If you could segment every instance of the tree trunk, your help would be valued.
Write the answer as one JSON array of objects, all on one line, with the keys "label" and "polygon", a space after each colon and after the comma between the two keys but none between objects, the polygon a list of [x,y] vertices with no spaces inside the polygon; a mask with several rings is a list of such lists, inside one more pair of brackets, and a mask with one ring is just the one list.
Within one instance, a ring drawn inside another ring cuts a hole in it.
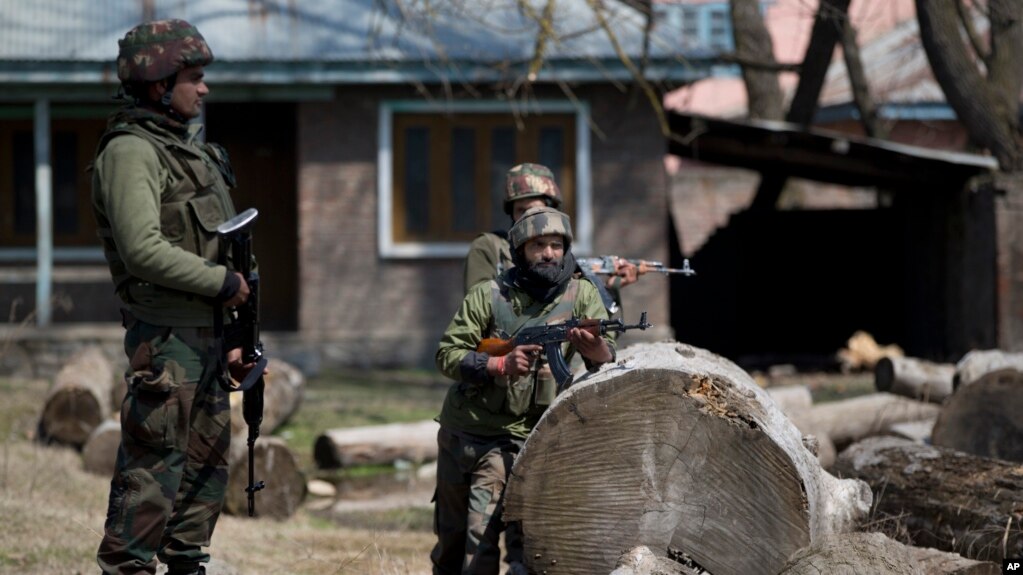
[{"label": "tree trunk", "polygon": [[860,112],[860,119],[865,131],[866,135],[872,138],[883,138],[887,136],[886,131],[880,121],[863,66],[857,39],[857,32],[850,20],[846,18],[842,31],[842,49],[848,77],[854,102]]},{"label": "tree trunk", "polygon": [[95,427],[110,415],[110,401],[114,379],[110,363],[99,347],[87,347],[72,356],[55,376],[54,384],[46,398],[39,422],[39,436],[41,440],[82,447]]},{"label": "tree trunk", "polygon": [[991,54],[984,63],[989,71],[986,79],[967,50],[960,33],[958,13],[954,2],[934,0],[916,0],[916,5],[922,43],[933,73],[946,98],[974,142],[991,151],[998,160],[1003,171],[1017,171],[1023,168],[1023,156],[1017,136],[1020,92],[1023,81],[1018,60],[1023,54],[1023,9],[1018,0],[990,0],[988,13],[991,20]]},{"label": "tree trunk", "polygon": [[117,453],[120,445],[121,437],[120,421],[115,419],[106,419],[92,431],[82,450],[82,456],[84,468],[88,472],[107,477],[112,477],[115,470]]},{"label": "tree trunk", "polygon": [[875,386],[878,391],[887,392],[917,400],[939,404],[952,393],[955,367],[948,364],[938,364],[915,358],[889,356],[881,358],[875,366]]},{"label": "tree trunk", "polygon": [[505,521],[523,521],[525,556],[534,572],[551,575],[607,573],[613,569],[622,550],[645,545],[660,557],[684,553],[715,575],[776,572],[791,553],[828,533],[848,530],[868,511],[870,499],[864,483],[837,479],[823,471],[811,452],[804,447],[801,434],[748,375],[730,361],[704,350],[679,343],[639,344],[621,351],[618,362],[580,379],[545,412],[517,458],[505,494]]},{"label": "tree trunk", "polygon": [[841,475],[866,480],[875,492],[876,523],[887,516],[893,523],[904,543],[956,552],[973,560],[998,561],[1005,557],[1019,557],[1023,552],[1023,532],[1018,521],[1019,495],[1023,490],[1023,475],[1018,466],[1007,462],[975,456],[945,448],[924,445],[891,437],[867,439],[852,446],[840,454],[836,469]]},{"label": "tree trunk", "polygon": [[925,420],[937,416],[941,408],[936,405],[917,401],[886,393],[877,393],[841,400],[817,404],[809,409],[791,415],[792,422],[804,433],[826,434],[839,451],[849,444],[866,437],[883,433],[886,428],[895,423]]},{"label": "tree trunk", "polygon": [[418,463],[436,459],[438,447],[436,439],[439,425],[433,420],[411,423],[400,423],[328,430],[317,438],[314,445],[314,458],[318,466],[323,469],[375,464],[390,464],[398,460],[403,460]]},{"label": "tree trunk", "polygon": [[998,575],[1001,566],[991,562],[980,562],[964,558],[957,554],[908,546],[879,533],[853,533],[832,536],[799,551],[790,558],[789,562],[779,575],[819,575],[824,572],[833,575],[858,575],[866,573],[876,573],[912,575]]},{"label": "tree trunk", "polygon": [[[260,437],[255,443],[254,466],[254,478],[256,482],[263,481],[266,486],[255,494],[255,517],[269,517],[277,519],[285,519],[293,515],[302,502],[306,494],[306,479],[298,465],[294,455],[287,446],[284,440],[278,437]],[[247,493],[245,489],[249,485],[248,468],[247,445],[242,445],[245,449],[237,456],[229,462],[229,477],[224,509],[228,514],[245,516],[248,512]],[[231,453],[239,453],[233,449]]]},{"label": "tree trunk", "polygon": [[[760,11],[760,3],[756,0],[730,0],[730,12],[736,46],[736,55],[740,62],[756,59],[761,60],[769,66],[775,64],[772,41]],[[783,98],[776,71],[749,65],[742,65],[742,71],[748,98],[749,117],[754,119],[775,120],[782,120],[784,115]]]},{"label": "tree trunk", "polygon": [[1013,368],[1019,371],[1023,371],[1023,353],[996,350],[976,350],[968,352],[956,363],[952,386],[956,389],[963,385],[968,385],[992,371],[997,371],[1007,368]]},{"label": "tree trunk", "polygon": [[1023,411],[1023,372],[1011,367],[989,372],[977,379],[959,386],[954,394],[949,397],[937,418],[932,434],[932,441],[936,445],[955,449],[976,455],[1019,462],[1023,461],[1023,420],[1020,416]]}]

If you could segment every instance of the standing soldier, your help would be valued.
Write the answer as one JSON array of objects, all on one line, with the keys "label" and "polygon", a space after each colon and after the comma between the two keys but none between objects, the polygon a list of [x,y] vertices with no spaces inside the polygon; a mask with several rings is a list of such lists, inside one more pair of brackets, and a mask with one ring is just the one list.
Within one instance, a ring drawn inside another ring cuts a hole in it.
[{"label": "standing soldier", "polygon": [[[121,408],[122,439],[110,491],[104,534],[96,559],[105,574],[156,573],[156,556],[176,575],[205,573],[206,553],[225,495],[230,428],[230,412],[222,341],[213,335],[214,313],[225,314],[225,308],[244,303],[250,291],[242,276],[218,264],[217,226],[235,214],[229,190],[235,183],[224,149],[197,139],[201,125],[188,122],[200,116],[203,97],[210,92],[204,81],[204,68],[214,60],[209,47],[196,28],[183,20],[161,20],[135,26],[120,42],[116,68],[124,92],[134,102],[113,114],[100,141],[94,163],[92,204],[115,288],[124,303],[125,349],[130,362],[129,387]],[[240,381],[252,366],[241,365],[240,349],[226,354],[231,373]]]},{"label": "standing soldier", "polygon": [[[496,575],[500,562],[498,540],[501,529],[502,495],[515,454],[556,394],[556,384],[539,345],[520,345],[500,358],[476,351],[478,344],[486,337],[508,337],[524,327],[561,323],[573,317],[607,319],[607,313],[593,284],[573,277],[577,265],[570,251],[572,232],[568,216],[552,208],[540,207],[527,210],[509,231],[512,266],[496,279],[477,283],[465,297],[440,342],[436,358],[439,371],[458,382],[450,387],[440,415],[435,527],[438,541],[431,555],[434,575]],[[570,330],[565,352],[578,351],[590,369],[614,360],[614,340],[577,328]],[[509,544],[510,573],[525,573],[520,549]]]}]

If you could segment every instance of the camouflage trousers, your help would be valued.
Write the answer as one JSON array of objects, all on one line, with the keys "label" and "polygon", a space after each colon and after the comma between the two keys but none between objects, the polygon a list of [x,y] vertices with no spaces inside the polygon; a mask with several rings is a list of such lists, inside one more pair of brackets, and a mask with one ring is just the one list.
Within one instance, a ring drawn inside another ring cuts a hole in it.
[{"label": "camouflage trousers", "polygon": [[[441,428],[438,434],[438,454],[434,530],[438,540],[431,554],[434,575],[497,575],[500,565],[499,536],[506,525],[501,519],[503,508],[503,492],[515,457],[524,441],[509,437],[485,438],[460,434]],[[518,524],[509,524],[506,534],[507,561],[522,561],[522,543]]]},{"label": "camouflage trousers", "polygon": [[230,441],[230,407],[227,393],[219,385],[223,376],[217,356],[219,348],[210,328],[169,328],[126,319],[125,350],[132,362],[128,375],[128,390],[121,407],[122,438],[109,496],[105,532],[96,557],[105,574],[156,573],[156,557],[171,568],[171,573],[192,571],[210,558],[203,548],[208,546],[223,504],[228,470],[226,458]]}]

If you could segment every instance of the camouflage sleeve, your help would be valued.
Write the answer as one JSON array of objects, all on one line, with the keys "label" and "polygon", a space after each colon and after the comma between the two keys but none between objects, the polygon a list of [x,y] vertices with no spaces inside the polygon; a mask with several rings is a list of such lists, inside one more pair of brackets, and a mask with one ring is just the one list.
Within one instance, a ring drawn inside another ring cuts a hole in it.
[{"label": "camouflage sleeve", "polygon": [[486,372],[486,362],[489,357],[487,353],[480,353],[475,351],[479,343],[486,334],[489,327],[491,312],[491,296],[489,283],[480,283],[470,290],[441,338],[435,360],[438,370],[451,379],[472,383],[484,383],[492,379]]},{"label": "camouflage sleeve", "polygon": [[485,233],[479,235],[471,244],[464,265],[464,292],[468,294],[472,287],[480,282],[496,278],[498,274],[498,267],[500,256],[493,240]]},{"label": "camouflage sleeve", "polygon": [[[605,320],[609,318],[607,311],[596,288],[588,281],[580,281],[579,290],[573,311],[575,316],[581,318]],[[611,334],[606,334],[601,337],[606,341],[611,352],[612,357],[611,362],[613,362],[617,356],[615,340]],[[587,368],[593,370],[596,366],[587,359],[582,357]]]}]

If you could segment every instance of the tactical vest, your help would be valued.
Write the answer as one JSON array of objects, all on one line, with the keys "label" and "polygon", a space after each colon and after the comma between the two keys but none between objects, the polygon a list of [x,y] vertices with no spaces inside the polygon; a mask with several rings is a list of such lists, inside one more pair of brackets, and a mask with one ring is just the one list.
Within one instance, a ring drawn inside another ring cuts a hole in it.
[{"label": "tactical vest", "polygon": [[[512,337],[523,328],[540,325],[561,323],[572,318],[579,287],[579,280],[571,279],[554,306],[545,314],[540,315],[549,303],[537,302],[517,313],[514,309],[509,286],[499,279],[490,281],[492,295],[490,337],[505,339]],[[553,400],[556,394],[556,383],[548,365],[546,355],[542,351],[529,373],[513,379],[507,376],[498,376],[488,391],[493,397],[489,403],[496,404],[502,399],[503,410],[513,415],[522,415],[532,411],[542,412]]]},{"label": "tactical vest", "polygon": [[[219,256],[219,239],[216,232],[217,226],[235,214],[233,203],[228,194],[229,187],[235,184],[229,163],[223,150],[214,144],[203,144],[201,148],[187,143],[173,136],[151,131],[135,123],[126,123],[111,128],[101,137],[96,154],[97,158],[112,139],[127,134],[138,136],[151,144],[162,166],[176,176],[172,185],[163,187],[160,198],[160,234],[171,244],[216,263]],[[142,281],[130,275],[114,243],[110,222],[97,212],[97,234],[101,240],[117,293],[127,304],[146,305],[142,302],[159,303],[158,308],[168,308],[168,300],[180,300],[184,307],[209,307],[211,302],[196,302],[197,296],[180,291]]]}]

